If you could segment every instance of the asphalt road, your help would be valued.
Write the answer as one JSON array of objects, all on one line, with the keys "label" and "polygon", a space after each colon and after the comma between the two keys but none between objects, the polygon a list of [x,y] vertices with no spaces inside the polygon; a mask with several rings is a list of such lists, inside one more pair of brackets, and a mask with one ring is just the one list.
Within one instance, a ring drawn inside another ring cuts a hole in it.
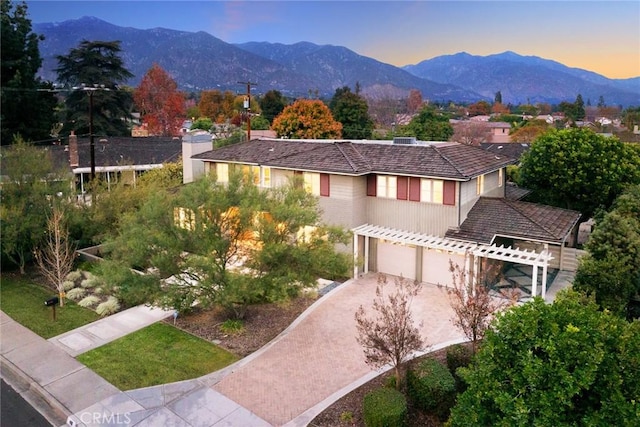
[{"label": "asphalt road", "polygon": [[45,419],[41,414],[26,401],[9,385],[2,379],[1,383],[0,404],[0,426],[5,427],[50,427],[53,425]]}]

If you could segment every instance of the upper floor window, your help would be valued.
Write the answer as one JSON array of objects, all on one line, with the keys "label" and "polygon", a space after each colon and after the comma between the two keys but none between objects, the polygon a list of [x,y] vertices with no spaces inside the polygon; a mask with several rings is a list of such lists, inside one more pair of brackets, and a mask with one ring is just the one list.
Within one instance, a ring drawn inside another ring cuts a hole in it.
[{"label": "upper floor window", "polygon": [[397,198],[397,177],[395,176],[377,175],[377,197],[390,198]]},{"label": "upper floor window", "polygon": [[484,184],[485,176],[483,175],[481,175],[477,177],[476,188],[476,194],[479,195],[483,194],[484,190]]},{"label": "upper floor window", "polygon": [[304,187],[306,191],[313,195],[317,196],[330,197],[330,175],[323,173],[303,172],[303,177]]},{"label": "upper floor window", "polygon": [[224,183],[228,183],[229,181],[229,164],[225,163],[216,163],[216,176],[217,182]]},{"label": "upper floor window", "polygon": [[422,178],[420,186],[421,190],[420,195],[420,201],[425,202],[443,204],[443,180],[423,179]]}]

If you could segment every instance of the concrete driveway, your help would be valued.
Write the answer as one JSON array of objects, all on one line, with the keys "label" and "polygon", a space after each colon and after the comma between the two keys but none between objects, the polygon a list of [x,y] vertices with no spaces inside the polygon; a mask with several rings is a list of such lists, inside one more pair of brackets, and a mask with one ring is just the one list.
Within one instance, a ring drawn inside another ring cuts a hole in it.
[{"label": "concrete driveway", "polygon": [[[362,349],[357,342],[354,314],[361,304],[368,308],[374,299],[377,277],[374,273],[342,284],[322,298],[274,342],[253,355],[231,373],[215,383],[211,387],[275,426],[290,425],[304,425],[340,395],[345,394],[360,380],[375,376],[370,367],[365,364]],[[460,342],[464,336],[450,323],[453,313],[449,305],[446,292],[432,285],[424,284],[420,293],[413,301],[412,307],[416,324],[422,323],[421,329],[428,345],[440,347],[443,343]],[[395,286],[393,279],[389,277],[388,290],[392,291]]]}]

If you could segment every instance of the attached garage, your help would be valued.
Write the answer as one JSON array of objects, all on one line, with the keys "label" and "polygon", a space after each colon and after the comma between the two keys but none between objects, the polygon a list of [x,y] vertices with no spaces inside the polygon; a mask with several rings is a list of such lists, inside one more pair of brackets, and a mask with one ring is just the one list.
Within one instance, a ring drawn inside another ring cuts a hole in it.
[{"label": "attached garage", "polygon": [[416,260],[417,258],[415,246],[398,243],[394,243],[383,240],[378,240],[377,245],[377,271],[392,275],[399,276],[413,280],[417,279],[416,272]]},{"label": "attached garage", "polygon": [[422,282],[444,285],[449,285],[453,279],[450,271],[450,261],[458,265],[462,268],[465,266],[465,258],[463,254],[438,250],[426,250],[423,251],[422,262]]}]

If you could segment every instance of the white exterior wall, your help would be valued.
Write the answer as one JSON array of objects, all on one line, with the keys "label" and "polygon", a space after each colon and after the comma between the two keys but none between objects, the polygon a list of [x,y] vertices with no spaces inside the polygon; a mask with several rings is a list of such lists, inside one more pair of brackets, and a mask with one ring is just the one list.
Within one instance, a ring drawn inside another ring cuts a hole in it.
[{"label": "white exterior wall", "polygon": [[357,177],[337,175],[330,175],[329,184],[330,186],[329,197],[319,197],[319,205],[322,211],[322,219],[328,224],[341,226],[350,229],[365,223],[366,215],[366,211],[364,202],[366,198],[366,179],[362,177]]},{"label": "white exterior wall", "polygon": [[369,196],[366,201],[366,223],[378,225],[403,230],[407,230],[431,235],[442,236],[451,227],[456,226],[457,211],[458,207],[432,203],[416,202],[405,200],[400,200]]}]

